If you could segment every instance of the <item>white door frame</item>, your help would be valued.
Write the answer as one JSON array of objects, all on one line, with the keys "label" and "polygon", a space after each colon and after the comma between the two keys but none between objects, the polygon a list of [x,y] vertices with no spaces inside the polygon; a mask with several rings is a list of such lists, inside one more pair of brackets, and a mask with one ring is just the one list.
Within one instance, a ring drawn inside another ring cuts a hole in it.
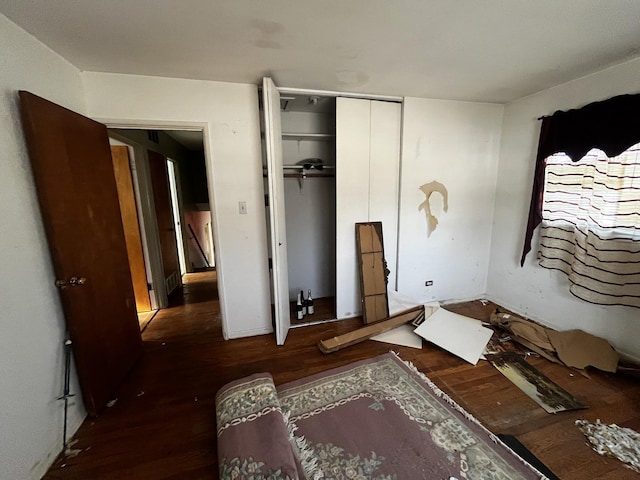
[{"label": "white door frame", "polygon": [[[203,135],[205,165],[211,215],[211,220],[213,227],[213,240],[215,251],[220,254],[216,257],[217,286],[223,332],[228,331],[227,324],[226,304],[224,293],[224,259],[221,255],[218,218],[214,196],[212,162],[210,156],[210,149],[209,126],[207,122],[153,122],[146,120],[116,119],[109,118],[93,118],[106,125],[108,129],[157,130],[184,130],[201,131]],[[168,304],[168,299],[164,282],[160,249],[158,239],[157,223],[155,219],[153,199],[150,194],[151,190],[148,161],[146,157],[146,148],[138,144],[135,154],[144,157],[144,168],[140,168],[138,172],[142,178],[141,184],[146,186],[146,194],[141,190],[143,217],[152,234],[155,233],[155,248],[150,248],[150,266],[154,273],[153,278],[153,286],[157,286],[158,308],[165,308]],[[113,137],[124,142],[133,143],[129,140],[118,136],[114,133]]]},{"label": "white door frame", "polygon": [[152,195],[146,193],[151,191],[148,183],[148,162],[146,156],[146,149],[134,141],[120,135],[115,132],[109,131],[109,139],[111,144],[120,144],[128,147],[133,186],[137,212],[144,260],[150,300],[152,310],[167,307],[167,295],[162,268],[157,226],[154,215],[149,215],[149,211],[153,212],[154,206],[152,202],[150,206],[146,204],[153,201]]}]

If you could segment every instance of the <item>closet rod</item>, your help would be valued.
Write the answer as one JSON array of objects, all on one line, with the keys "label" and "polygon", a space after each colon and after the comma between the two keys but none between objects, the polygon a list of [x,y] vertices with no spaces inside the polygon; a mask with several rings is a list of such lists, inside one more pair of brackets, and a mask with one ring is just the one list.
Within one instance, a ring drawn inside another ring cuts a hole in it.
[{"label": "closet rod", "polygon": [[[331,178],[335,177],[335,173],[314,173],[310,174],[300,173],[285,173],[282,178],[298,178],[307,179],[316,177],[321,178]],[[266,173],[263,173],[263,179],[268,177]]]},{"label": "closet rod", "polygon": [[[311,171],[334,170],[336,166],[323,166],[322,169],[312,168],[314,167],[306,168],[303,166],[305,165],[283,165],[283,170],[301,170],[306,171],[310,173]],[[263,167],[263,171],[267,171],[267,167]]]},{"label": "closet rod", "polygon": [[313,168],[315,167],[312,163],[309,168],[305,168],[305,166],[303,165],[283,165],[283,169],[291,169],[310,170],[314,170],[335,169],[335,167],[333,166],[328,166],[322,165],[322,169]]},{"label": "closet rod", "polygon": [[332,178],[336,176],[332,173],[324,173],[304,174],[296,173],[286,174],[286,173],[282,176],[285,178],[295,178],[308,179],[317,177],[324,178]]}]

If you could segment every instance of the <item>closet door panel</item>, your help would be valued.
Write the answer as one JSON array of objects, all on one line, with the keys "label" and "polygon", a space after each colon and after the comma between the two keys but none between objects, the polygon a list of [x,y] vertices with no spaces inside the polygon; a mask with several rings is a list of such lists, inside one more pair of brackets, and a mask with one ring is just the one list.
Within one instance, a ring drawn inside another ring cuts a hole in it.
[{"label": "closet door panel", "polygon": [[399,172],[400,154],[401,116],[401,104],[397,103],[378,101],[371,101],[370,134],[369,183],[370,187],[369,204],[369,221],[381,221],[383,226],[383,235],[385,258],[390,271],[388,284],[391,288],[396,289],[396,273],[398,222]]},{"label": "closet door panel", "polygon": [[347,318],[360,315],[362,310],[360,296],[356,254],[355,223],[369,221],[369,192],[370,100],[337,97],[336,102],[336,310],[337,318]]},{"label": "closet door panel", "polygon": [[269,219],[272,261],[272,275],[274,310],[274,316],[276,331],[276,340],[278,345],[284,344],[290,325],[288,273],[286,231],[283,170],[282,135],[280,109],[280,96],[276,87],[270,78],[263,78],[263,105],[265,125],[265,140],[267,161],[269,202]]}]

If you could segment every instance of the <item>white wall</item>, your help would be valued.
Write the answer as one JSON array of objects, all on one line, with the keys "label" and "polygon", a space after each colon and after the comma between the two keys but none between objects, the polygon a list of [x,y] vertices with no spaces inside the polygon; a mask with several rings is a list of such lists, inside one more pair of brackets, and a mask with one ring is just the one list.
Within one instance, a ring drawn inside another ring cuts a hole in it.
[{"label": "white wall", "polygon": [[[0,183],[2,202],[0,212],[0,363],[0,479],[36,479],[41,477],[62,448],[63,403],[55,399],[63,393],[65,325],[40,215],[27,152],[22,133],[17,90],[27,90],[81,113],[84,109],[81,79],[78,70],[0,14],[0,144],[2,172]],[[69,411],[69,434],[74,433],[86,414],[77,395]],[[80,395],[74,370],[72,392]]]},{"label": "white wall", "polygon": [[508,104],[505,109],[496,201],[494,228],[487,292],[491,299],[515,311],[555,328],[563,330],[578,328],[608,339],[621,352],[640,358],[640,311],[636,308],[596,306],[573,297],[568,291],[568,282],[564,274],[540,267],[535,260],[538,242],[537,231],[533,239],[532,248],[522,269],[519,265],[528,213],[540,124],[537,118],[555,111],[581,107],[593,101],[603,100],[619,94],[640,92],[640,58],[626,63],[550,89]]},{"label": "white wall", "polygon": [[[175,126],[198,123],[204,126],[209,186],[216,246],[218,278],[221,283],[220,298],[225,338],[233,338],[272,332],[270,307],[261,158],[260,132],[257,87],[252,85],[128,75],[87,72],[82,74],[89,116],[107,123],[127,121],[133,123]],[[238,206],[239,201],[246,201],[248,214],[240,216]]]},{"label": "white wall", "polygon": [[[403,113],[403,130],[400,199],[400,211],[398,275],[398,292],[423,301],[438,300],[443,302],[478,298],[485,294],[489,256],[503,107],[499,105],[452,101],[405,98]],[[433,181],[441,182],[448,191],[448,213],[443,211],[442,195],[434,194],[431,201],[432,211],[439,221],[436,229],[428,237],[426,213],[418,208],[426,199],[419,187]],[[426,280],[433,280],[433,286],[425,287]]]}]

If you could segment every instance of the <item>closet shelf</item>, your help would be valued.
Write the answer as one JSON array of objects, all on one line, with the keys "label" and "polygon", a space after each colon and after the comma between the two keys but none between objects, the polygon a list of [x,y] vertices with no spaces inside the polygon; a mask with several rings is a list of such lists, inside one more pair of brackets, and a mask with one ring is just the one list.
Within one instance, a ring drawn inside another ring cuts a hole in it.
[{"label": "closet shelf", "polygon": [[335,134],[323,133],[296,133],[282,132],[282,140],[323,140],[327,141],[328,140],[333,139],[337,136]]}]

